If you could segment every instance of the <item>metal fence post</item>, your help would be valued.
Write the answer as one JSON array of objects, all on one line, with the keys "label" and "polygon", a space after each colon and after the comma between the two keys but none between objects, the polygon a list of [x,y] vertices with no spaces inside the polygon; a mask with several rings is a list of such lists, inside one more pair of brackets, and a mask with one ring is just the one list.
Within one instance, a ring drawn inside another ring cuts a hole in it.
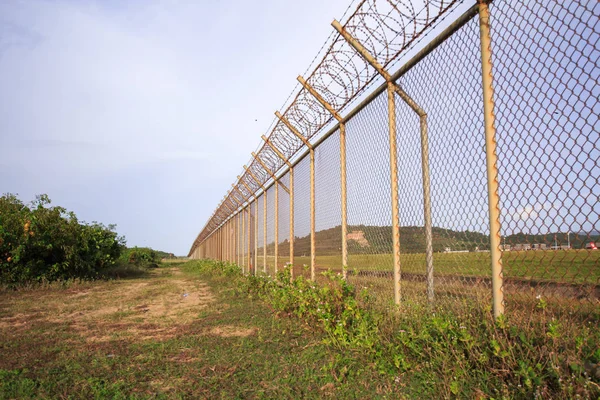
[{"label": "metal fence post", "polygon": [[500,214],[498,184],[498,176],[496,146],[496,139],[494,105],[494,93],[493,84],[491,38],[490,33],[490,15],[487,1],[478,0],[479,12],[482,72],[486,154],[489,214],[490,234],[490,247],[492,282],[493,308],[494,317],[498,317],[504,313],[503,284],[503,271],[500,247],[501,240],[500,235]]},{"label": "metal fence post", "polygon": [[254,218],[255,222],[254,245],[254,261],[255,275],[258,269],[258,235],[259,228],[258,219],[258,199],[255,195],[254,206],[254,211],[255,209]]},{"label": "metal fence post", "polygon": [[245,208],[243,208],[242,211],[242,232],[241,230],[242,236],[242,246],[241,253],[242,269],[244,273],[246,273],[245,268],[245,252],[246,242],[245,237],[246,227]]},{"label": "metal fence post", "polygon": [[247,222],[247,253],[248,273],[249,275],[253,273],[255,274],[255,270],[252,269],[251,250],[250,252],[251,244],[251,212],[250,208],[251,204],[249,202],[246,208],[246,209],[248,221]]},{"label": "metal fence post", "polygon": [[311,251],[311,280],[314,281],[316,277],[316,270],[315,272],[316,264],[316,256],[315,252],[316,248],[315,238],[316,234],[315,217],[315,161],[314,150],[311,146],[310,153],[310,217],[311,235],[310,239]]},{"label": "metal fence post", "polygon": [[260,181],[248,167],[244,164],[243,168],[254,180],[263,190],[263,270],[266,274],[267,269],[266,265],[267,261],[267,249],[266,245],[267,237],[267,191]]},{"label": "metal fence post", "polygon": [[[263,188],[263,273],[267,275],[267,226],[268,228],[267,220],[267,216],[268,212],[267,207],[267,203],[268,199],[267,190]],[[258,229],[257,232],[258,235]]]},{"label": "metal fence post", "polygon": [[290,208],[289,215],[290,222],[289,223],[289,237],[290,253],[289,257],[290,269],[290,278],[293,279],[294,277],[294,172],[293,167],[290,166],[289,173],[290,180],[289,178],[290,199],[289,208]]},{"label": "metal fence post", "polygon": [[[277,206],[278,196],[277,187],[280,186],[290,195],[290,191],[277,177],[267,166],[255,153],[251,153],[254,158],[260,163],[263,168],[271,177],[274,181],[275,189],[275,227],[277,230],[278,217]],[[277,232],[275,232],[275,249],[274,247],[275,253],[275,257],[277,257],[278,247],[278,242],[277,244],[278,236]],[[277,259],[275,261],[275,270],[277,269],[276,265]]]},{"label": "metal fence post", "polygon": [[310,142],[282,115],[278,112],[275,113],[279,120],[285,124],[288,129],[306,145],[309,150],[310,162],[310,219],[311,231],[310,235],[311,255],[311,280],[314,281],[316,276],[315,265],[316,256],[315,251],[315,190],[314,149]]},{"label": "metal fence post", "polygon": [[274,271],[275,275],[277,274],[278,252],[278,185],[279,187],[277,180],[275,183],[274,210],[274,246],[275,244],[274,251],[274,255],[275,259],[274,264]]},{"label": "metal fence post", "polygon": [[393,234],[392,238],[393,244],[394,278],[394,298],[396,304],[400,304],[401,298],[401,286],[400,288],[401,276],[400,243],[399,212],[397,159],[396,140],[396,123],[394,86],[392,82],[388,82],[388,116],[389,128],[390,160],[392,211],[392,224]]},{"label": "metal fence post", "polygon": [[340,122],[340,173],[341,195],[341,213],[342,247],[342,258],[343,278],[347,280],[348,260],[347,233],[347,184],[346,161],[346,131],[344,123]]},{"label": "metal fence post", "polygon": [[390,75],[366,49],[353,37],[344,29],[338,21],[334,20],[332,25],[342,36],[358,53],[362,57],[382,75],[387,83],[388,111],[389,134],[390,156],[391,190],[392,206],[392,226],[394,277],[394,293],[395,303],[399,304],[401,300],[400,284],[401,276],[400,245],[399,210],[398,197],[397,153],[396,148],[396,132],[395,95],[396,85],[392,80]]},{"label": "metal fence post", "polygon": [[394,252],[394,279],[398,286],[395,290],[395,301],[400,302],[400,260],[398,186],[397,167],[395,102],[394,93],[398,94],[401,99],[420,117],[421,156],[422,166],[425,243],[426,247],[427,293],[429,301],[434,301],[434,280],[432,234],[431,202],[430,185],[428,137],[427,128],[427,114],[402,88],[395,84],[391,76],[368,51],[364,46],[348,33],[338,22],[334,21],[332,25],[364,59],[370,63],[386,81],[388,85],[388,104],[390,139],[390,155],[392,198],[392,222],[398,226],[394,228],[393,244]]},{"label": "metal fence post", "polygon": [[[294,202],[293,197],[293,166],[280,150],[270,141],[263,134],[261,137],[271,148],[284,163],[288,166],[288,170],[290,178],[288,190],[289,190],[290,202],[290,235],[289,239],[290,243],[290,264],[294,263],[293,262],[293,206]],[[276,216],[277,220],[277,226],[278,224],[278,208],[277,210]],[[276,200],[277,208],[278,206],[278,197]],[[275,271],[277,274],[277,265]]]},{"label": "metal fence post", "polygon": [[297,79],[310,94],[317,99],[317,101],[339,122],[340,138],[340,174],[341,196],[341,231],[342,253],[342,264],[343,278],[346,279],[347,277],[348,255],[347,250],[347,209],[346,164],[345,123],[344,125],[343,119],[331,105],[311,86],[306,81],[303,77],[299,76]]},{"label": "metal fence post", "polygon": [[[249,219],[248,223],[252,225],[251,217],[253,204],[255,209],[255,215],[258,210],[258,203],[256,195],[254,195],[254,202],[248,204]],[[254,260],[253,267],[254,274],[256,274],[257,256],[257,242],[255,238],[254,242]],[[248,250],[249,254],[248,258],[250,261],[252,257],[251,253],[251,236],[250,231],[251,233],[250,227],[248,231],[249,235]],[[252,193],[251,188],[238,176],[237,178],[250,193]],[[256,217],[255,218],[254,228],[255,232],[255,237],[259,234],[258,233],[258,221]]]}]

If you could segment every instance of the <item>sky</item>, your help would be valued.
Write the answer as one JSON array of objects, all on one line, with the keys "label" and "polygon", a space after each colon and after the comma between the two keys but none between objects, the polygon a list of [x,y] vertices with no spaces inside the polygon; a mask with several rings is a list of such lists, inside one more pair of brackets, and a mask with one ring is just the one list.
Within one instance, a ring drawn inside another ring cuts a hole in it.
[{"label": "sky", "polygon": [[47,193],[54,203],[75,212],[81,220],[115,224],[130,246],[146,246],[186,256],[192,242],[257,145],[273,119],[274,112],[282,106],[296,84],[296,76],[304,72],[331,32],[331,20],[341,17],[351,1],[217,1],[140,0],[120,1],[82,0],[0,0],[0,193],[15,193],[27,203],[38,194]]}]

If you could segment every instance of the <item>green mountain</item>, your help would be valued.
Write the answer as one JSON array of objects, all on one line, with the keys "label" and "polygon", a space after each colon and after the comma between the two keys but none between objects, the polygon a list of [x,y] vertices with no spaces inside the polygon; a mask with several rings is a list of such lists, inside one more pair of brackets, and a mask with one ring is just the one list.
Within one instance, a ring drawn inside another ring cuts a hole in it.
[{"label": "green mountain", "polygon": [[[348,249],[351,254],[388,254],[392,252],[392,226],[386,226],[348,225]],[[443,252],[448,248],[454,251],[462,251],[489,250],[489,235],[472,231],[457,231],[436,227],[432,227],[433,252]],[[533,235],[520,233],[502,237],[502,244],[510,245],[523,244],[545,244],[548,248],[554,245],[555,235],[559,246],[567,244],[567,233],[559,232],[542,235]],[[341,250],[341,225],[332,228],[315,232],[316,253],[323,255],[339,254]],[[400,244],[402,253],[425,253],[425,235],[423,227],[414,226],[400,227]],[[570,233],[570,243],[572,248],[585,248],[586,243],[593,241],[600,241],[600,237],[588,235],[584,233]],[[310,255],[310,234],[302,237],[295,237],[294,250],[296,255]],[[289,255],[288,239],[279,243],[279,256]],[[272,243],[266,247],[268,252],[272,254],[274,245]]]}]

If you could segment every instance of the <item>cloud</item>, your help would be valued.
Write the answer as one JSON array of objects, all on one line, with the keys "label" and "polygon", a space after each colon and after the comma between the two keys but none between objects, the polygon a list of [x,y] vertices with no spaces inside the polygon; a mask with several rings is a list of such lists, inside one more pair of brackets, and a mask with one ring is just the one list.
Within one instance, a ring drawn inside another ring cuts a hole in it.
[{"label": "cloud", "polygon": [[[220,199],[233,182],[266,131],[274,112],[289,95],[299,71],[303,71],[331,31],[330,20],[346,8],[347,0],[287,3],[278,1],[221,3],[213,1],[143,0],[114,1],[92,0],[30,0],[26,1],[0,1],[0,161],[5,166],[0,177],[1,190],[20,193],[27,200],[39,193],[48,193],[53,201],[77,212],[82,219],[118,223],[131,244],[143,243],[183,254]],[[154,189],[158,180],[185,191],[179,197],[133,196],[141,190]],[[151,229],[140,222],[146,217],[155,226],[167,209],[171,216],[167,222]],[[290,20],[303,20],[306,24],[289,24]],[[101,182],[103,190],[92,190]]]},{"label": "cloud", "polygon": [[523,220],[533,219],[538,217],[541,213],[547,214],[550,210],[556,209],[556,204],[549,202],[542,203],[537,203],[533,205],[529,205],[522,207],[517,208],[516,212],[513,214],[513,218]]}]

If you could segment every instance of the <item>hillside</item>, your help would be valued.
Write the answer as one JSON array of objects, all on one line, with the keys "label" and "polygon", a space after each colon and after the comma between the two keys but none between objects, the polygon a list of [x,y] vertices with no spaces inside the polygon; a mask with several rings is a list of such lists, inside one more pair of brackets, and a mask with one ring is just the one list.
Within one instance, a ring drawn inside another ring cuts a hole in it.
[{"label": "hillside", "polygon": [[[377,226],[353,225],[348,227],[348,249],[351,254],[379,254],[392,252],[392,226]],[[468,231],[456,231],[437,227],[433,227],[433,252],[442,252],[447,248],[454,250],[489,250],[489,236],[480,232]],[[567,233],[557,232],[544,235],[530,235],[523,233],[514,234],[501,238],[506,245],[544,243],[549,247],[554,245],[555,235],[558,245],[567,245]],[[425,236],[423,227],[410,226],[400,228],[400,244],[402,253],[425,253]],[[322,255],[329,255],[338,254],[341,250],[341,225],[336,227],[316,232],[315,242],[317,252]],[[572,248],[585,248],[585,244],[590,241],[600,241],[600,237],[571,233],[570,240]],[[294,249],[296,255],[310,255],[310,234],[302,237],[296,237]],[[279,244],[279,256],[289,255],[289,249],[288,240],[286,239]],[[273,243],[268,248],[268,252],[272,254],[273,250]]]}]

